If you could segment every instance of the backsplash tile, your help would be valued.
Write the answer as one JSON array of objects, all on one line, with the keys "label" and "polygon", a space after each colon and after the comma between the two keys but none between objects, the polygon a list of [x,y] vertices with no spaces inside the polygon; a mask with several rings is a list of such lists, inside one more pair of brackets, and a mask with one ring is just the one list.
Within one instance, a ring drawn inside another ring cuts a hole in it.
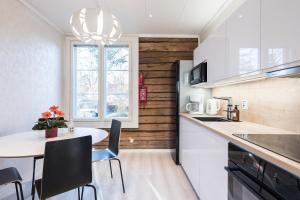
[{"label": "backsplash tile", "polygon": [[[248,100],[249,107],[248,110],[242,110],[240,105],[239,107],[241,120],[248,121],[291,131],[300,132],[300,78],[273,78],[259,81],[229,86],[214,88],[212,92],[213,96],[231,96],[233,99],[233,104],[241,105],[242,100]],[[223,108],[227,107],[224,101],[222,104]]]}]

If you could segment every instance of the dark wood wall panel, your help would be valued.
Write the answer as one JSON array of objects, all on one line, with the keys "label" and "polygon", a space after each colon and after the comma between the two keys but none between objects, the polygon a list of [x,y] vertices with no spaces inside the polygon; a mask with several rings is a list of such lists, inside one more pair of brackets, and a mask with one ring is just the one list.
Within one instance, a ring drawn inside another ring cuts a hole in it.
[{"label": "dark wood wall panel", "polygon": [[[158,42],[160,43],[154,42],[141,42],[139,46],[140,53],[141,52],[168,52],[171,56],[172,52],[189,52],[191,48],[192,49],[194,49],[196,47],[194,42],[190,42],[186,41],[185,42],[181,42],[177,41],[179,42]],[[176,44],[178,43],[181,43],[181,45]],[[184,55],[178,55],[179,57]]]},{"label": "dark wood wall panel", "polygon": [[175,70],[174,68],[174,64],[172,63],[159,63],[155,64],[140,64],[139,67],[141,71],[154,71],[152,70],[159,71],[168,71]]},{"label": "dark wood wall panel", "polygon": [[[193,50],[198,46],[198,39],[194,38],[139,38],[139,70],[145,74],[145,84],[148,88],[148,104],[143,108],[139,109],[139,129],[122,129],[121,148],[175,148],[176,112],[176,78],[176,67],[175,62],[178,60],[193,60]],[[99,147],[103,147],[107,146],[108,142],[107,140],[99,144]]]},{"label": "dark wood wall panel", "polygon": [[175,78],[176,74],[175,71],[171,71],[165,70],[166,71],[159,70],[161,71],[144,71],[144,74],[147,79],[152,78]]}]

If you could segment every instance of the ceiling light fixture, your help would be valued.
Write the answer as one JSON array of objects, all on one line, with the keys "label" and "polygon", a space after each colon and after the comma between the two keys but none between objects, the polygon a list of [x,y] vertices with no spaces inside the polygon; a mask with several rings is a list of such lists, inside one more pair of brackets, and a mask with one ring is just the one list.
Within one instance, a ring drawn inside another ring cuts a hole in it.
[{"label": "ceiling light fixture", "polygon": [[104,1],[99,0],[99,8],[83,8],[73,14],[70,19],[70,23],[72,30],[73,35],[80,40],[87,43],[90,42],[94,42],[99,43],[103,45],[107,44],[111,44],[115,42],[120,38],[122,33],[120,24],[118,20],[109,10],[107,6],[105,6]]}]

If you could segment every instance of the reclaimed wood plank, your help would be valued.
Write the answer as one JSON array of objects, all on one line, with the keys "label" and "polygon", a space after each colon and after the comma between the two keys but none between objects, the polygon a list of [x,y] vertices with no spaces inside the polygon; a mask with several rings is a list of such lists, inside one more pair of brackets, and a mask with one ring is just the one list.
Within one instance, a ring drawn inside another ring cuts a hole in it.
[{"label": "reclaimed wood plank", "polygon": [[176,93],[148,93],[148,100],[151,101],[166,101],[170,100],[175,101],[176,99]]},{"label": "reclaimed wood plank", "polygon": [[162,42],[174,42],[178,43],[185,42],[191,42],[198,43],[198,38],[159,38],[145,37],[141,37],[143,38],[139,38],[139,42],[142,43],[146,43],[153,42],[157,43]]},{"label": "reclaimed wood plank", "polygon": [[165,51],[170,52],[179,51],[183,52],[188,51],[193,51],[198,45],[197,43],[193,42],[186,42],[178,44],[179,43],[173,42],[162,42],[158,43],[152,42],[148,42],[150,43],[140,43],[139,46],[139,51]]},{"label": "reclaimed wood plank", "polygon": [[144,71],[145,80],[149,78],[175,78],[176,76],[176,72],[174,71]]},{"label": "reclaimed wood plank", "polygon": [[176,117],[174,116],[140,116],[139,121],[139,123],[144,124],[151,123],[149,124],[153,123],[162,124],[162,123],[166,124],[171,123],[176,123]]},{"label": "reclaimed wood plank", "polygon": [[141,64],[139,65],[139,69],[142,71],[170,71],[174,70],[174,71],[176,70],[176,66],[174,62],[169,62],[171,63],[156,63],[152,64],[147,63]]},{"label": "reclaimed wood plank", "polygon": [[147,78],[146,80],[145,78],[145,82],[144,80],[145,85],[175,85],[176,83],[176,79],[174,78],[162,78],[164,79],[160,78]]},{"label": "reclaimed wood plank", "polygon": [[176,115],[176,110],[173,108],[155,108],[149,109],[150,108],[146,109],[139,109],[139,115],[142,116],[163,116]]},{"label": "reclaimed wood plank", "polygon": [[176,85],[174,84],[170,85],[149,85],[148,84],[147,89],[149,93],[160,92],[158,93],[165,92],[174,93],[176,90]]}]

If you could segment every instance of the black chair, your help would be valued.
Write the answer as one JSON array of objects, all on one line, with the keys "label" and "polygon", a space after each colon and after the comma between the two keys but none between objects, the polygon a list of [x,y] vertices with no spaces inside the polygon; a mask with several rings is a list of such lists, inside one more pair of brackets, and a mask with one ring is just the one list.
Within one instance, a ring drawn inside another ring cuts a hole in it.
[{"label": "black chair", "polygon": [[75,189],[79,190],[78,191],[78,199],[80,199],[80,189],[78,188],[85,186],[92,187],[94,191],[95,199],[97,200],[97,195],[96,188],[92,185],[89,184],[92,182],[92,163],[91,165],[92,157],[92,136],[85,136],[83,137],[57,141],[47,142],[45,147],[44,162],[42,179],[36,180],[35,183],[39,198],[43,200],[50,197]]},{"label": "black chair", "polygon": [[113,178],[112,170],[111,161],[114,160],[118,161],[119,165],[123,190],[123,193],[125,193],[125,189],[124,185],[122,169],[121,162],[117,157],[119,153],[119,147],[121,131],[121,122],[113,119],[112,121],[109,138],[109,144],[107,149],[103,150],[96,150],[92,152],[92,160],[93,162],[98,161],[109,160],[111,178]]},{"label": "black chair", "polygon": [[10,168],[8,168],[0,170],[0,185],[6,185],[4,184],[14,183],[16,191],[17,199],[18,200],[20,199],[19,193],[19,189],[20,191],[21,199],[23,200],[24,200],[24,198],[21,181],[22,181],[22,179],[17,169],[12,167]]}]

